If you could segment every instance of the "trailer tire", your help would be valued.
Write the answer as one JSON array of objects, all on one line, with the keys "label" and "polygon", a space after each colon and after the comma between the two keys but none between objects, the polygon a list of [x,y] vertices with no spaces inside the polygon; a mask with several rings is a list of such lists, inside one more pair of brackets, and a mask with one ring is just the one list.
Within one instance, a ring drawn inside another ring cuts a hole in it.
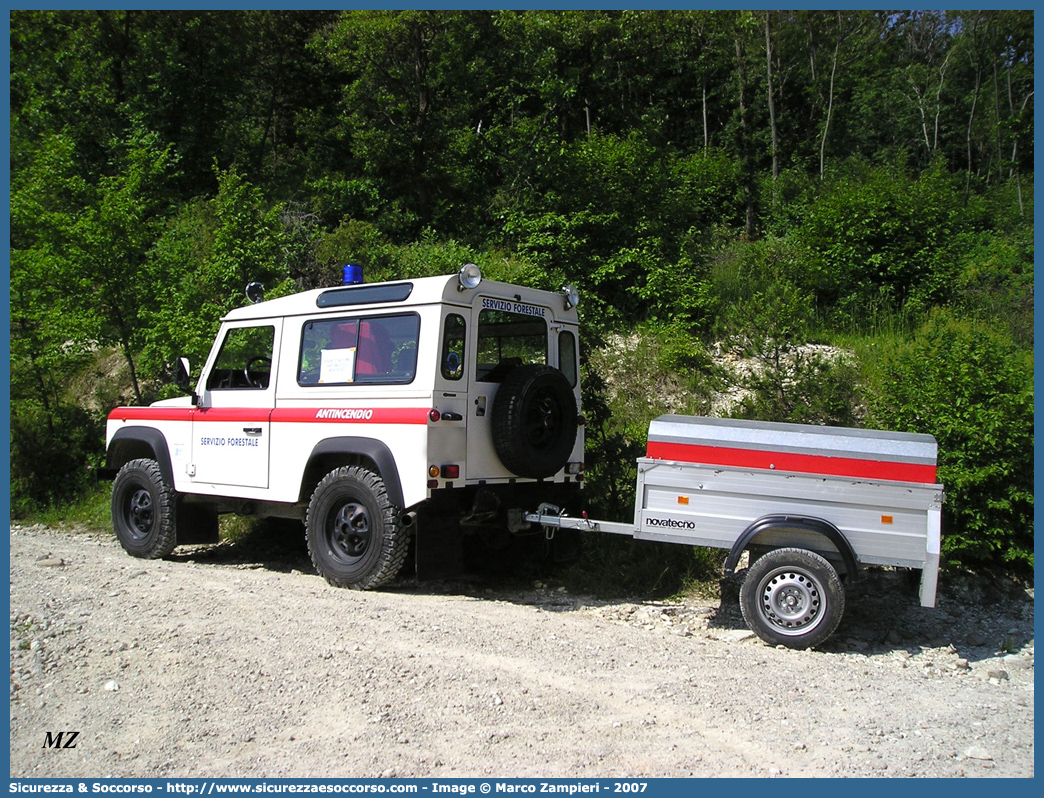
[{"label": "trailer tire", "polygon": [[331,585],[356,589],[373,589],[393,579],[401,569],[407,554],[409,536],[400,519],[400,511],[390,500],[383,479],[371,470],[358,466],[346,466],[331,471],[319,482],[310,499],[305,522],[308,550],[315,568]]},{"label": "trailer tire", "polygon": [[552,476],[565,466],[575,444],[577,433],[577,405],[573,390],[564,374],[559,370],[545,364],[527,364],[514,368],[504,379],[493,402],[491,424],[494,448],[503,465],[514,474],[527,478],[543,478]]},{"label": "trailer tire", "polygon": [[164,477],[156,460],[143,458],[132,460],[123,465],[114,479],[111,500],[111,512],[114,530],[121,545],[129,555],[146,559],[158,559],[170,554],[177,544],[176,533],[176,506],[177,494]]},{"label": "trailer tire", "polygon": [[797,548],[774,549],[752,563],[740,590],[740,605],[743,616],[752,631],[766,643],[799,649],[815,646],[826,640],[836,629],[843,615],[845,600],[843,587],[836,571],[826,559],[814,552]]}]

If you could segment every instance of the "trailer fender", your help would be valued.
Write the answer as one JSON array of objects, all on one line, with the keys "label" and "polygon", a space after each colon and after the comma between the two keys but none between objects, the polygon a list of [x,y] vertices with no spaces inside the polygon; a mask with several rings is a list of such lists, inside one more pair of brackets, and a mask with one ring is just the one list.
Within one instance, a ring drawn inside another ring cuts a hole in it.
[{"label": "trailer fender", "polygon": [[724,570],[725,576],[733,575],[742,554],[753,540],[760,534],[771,529],[796,529],[814,533],[823,536],[832,543],[840,554],[849,578],[855,578],[858,573],[858,563],[853,549],[848,541],[836,526],[826,520],[804,516],[768,515],[758,519],[748,526],[733,545],[725,563]]}]

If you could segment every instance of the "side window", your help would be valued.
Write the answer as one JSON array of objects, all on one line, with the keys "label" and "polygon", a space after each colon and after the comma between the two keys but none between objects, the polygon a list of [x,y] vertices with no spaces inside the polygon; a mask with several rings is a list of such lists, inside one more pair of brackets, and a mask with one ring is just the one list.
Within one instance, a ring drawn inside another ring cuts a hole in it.
[{"label": "side window", "polygon": [[476,380],[499,383],[510,370],[519,365],[538,363],[547,363],[548,340],[547,325],[543,318],[501,310],[485,309],[479,314],[478,331]]},{"label": "side window", "polygon": [[269,386],[274,340],[274,326],[269,326],[235,328],[228,330],[214,365],[208,377],[206,388],[210,390],[264,390]]},{"label": "side window", "polygon": [[303,329],[298,381],[302,385],[375,384],[402,384],[412,382],[415,377],[420,320],[416,313],[390,316],[326,319],[306,322]]},{"label": "side window", "polygon": [[575,335],[570,331],[562,331],[559,337],[559,368],[566,377],[569,382],[570,386],[575,387],[578,381],[578,377]]},{"label": "side window", "polygon": [[444,378],[451,380],[460,380],[464,372],[465,340],[466,325],[463,317],[457,314],[451,314],[446,317],[442,347],[440,358],[441,372]]}]

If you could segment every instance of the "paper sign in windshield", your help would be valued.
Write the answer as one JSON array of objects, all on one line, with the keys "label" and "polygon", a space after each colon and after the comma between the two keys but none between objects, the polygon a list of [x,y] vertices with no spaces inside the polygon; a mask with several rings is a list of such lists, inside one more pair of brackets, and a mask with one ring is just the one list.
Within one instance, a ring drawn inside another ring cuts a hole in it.
[{"label": "paper sign in windshield", "polygon": [[319,384],[353,383],[356,348],[344,348],[342,349],[322,350],[319,380]]}]

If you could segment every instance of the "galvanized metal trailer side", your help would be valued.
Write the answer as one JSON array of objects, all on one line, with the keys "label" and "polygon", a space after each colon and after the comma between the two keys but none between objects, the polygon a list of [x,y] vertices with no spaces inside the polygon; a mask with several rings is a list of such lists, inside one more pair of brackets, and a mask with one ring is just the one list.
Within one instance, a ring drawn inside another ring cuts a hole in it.
[{"label": "galvanized metal trailer side", "polygon": [[638,539],[730,549],[724,570],[733,573],[744,551],[750,552],[751,569],[740,597],[746,619],[763,640],[801,648],[821,642],[835,629],[845,602],[839,576],[855,579],[862,564],[887,565],[922,569],[920,604],[934,607],[939,560],[943,486],[936,483],[937,442],[930,435],[681,416],[662,416],[650,423],[647,456],[639,459],[633,524],[565,517],[550,505],[523,516],[525,522],[552,527],[626,534]]}]

